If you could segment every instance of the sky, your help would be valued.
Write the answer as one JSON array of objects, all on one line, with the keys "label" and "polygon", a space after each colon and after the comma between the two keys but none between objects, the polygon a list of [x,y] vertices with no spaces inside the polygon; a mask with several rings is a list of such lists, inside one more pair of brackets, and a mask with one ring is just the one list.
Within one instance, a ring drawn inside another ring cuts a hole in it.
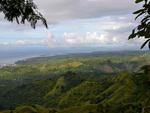
[{"label": "sky", "polygon": [[132,13],[140,7],[134,3],[134,0],[33,0],[37,5],[39,10],[44,16],[47,20],[50,29],[46,29],[43,25],[39,24],[36,29],[32,29],[29,24],[23,25],[19,25],[16,23],[10,23],[3,19],[4,15],[0,13],[0,46],[8,47],[17,46],[45,46],[50,48],[54,48],[67,47],[65,48],[74,47],[102,47],[108,49],[125,49],[129,50],[134,49],[138,49],[142,43],[144,39],[132,40],[128,40],[128,37],[132,30],[137,24],[134,19],[136,17]]}]

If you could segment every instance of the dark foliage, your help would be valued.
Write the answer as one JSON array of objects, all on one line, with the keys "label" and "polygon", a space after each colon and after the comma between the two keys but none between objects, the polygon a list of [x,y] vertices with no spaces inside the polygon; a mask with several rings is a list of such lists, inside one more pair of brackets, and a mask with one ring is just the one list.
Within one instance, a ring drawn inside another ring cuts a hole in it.
[{"label": "dark foliage", "polygon": [[11,22],[16,21],[19,25],[19,23],[24,24],[25,24],[26,21],[30,23],[33,28],[37,27],[36,26],[36,24],[40,19],[44,25],[45,25],[47,29],[48,27],[46,20],[40,12],[38,12],[37,7],[34,3],[33,0],[0,0],[0,12],[2,12],[3,13],[5,17],[4,18]]},{"label": "dark foliage", "polygon": [[141,20],[139,25],[134,29],[133,30],[130,36],[129,35],[129,39],[132,39],[137,37],[139,38],[144,37],[146,40],[141,47],[141,49],[145,47],[145,46],[147,43],[150,49],[150,0],[135,0],[136,3],[143,3],[143,7],[140,9],[134,12],[133,14],[137,15],[136,16],[135,20],[139,18],[139,16]]}]

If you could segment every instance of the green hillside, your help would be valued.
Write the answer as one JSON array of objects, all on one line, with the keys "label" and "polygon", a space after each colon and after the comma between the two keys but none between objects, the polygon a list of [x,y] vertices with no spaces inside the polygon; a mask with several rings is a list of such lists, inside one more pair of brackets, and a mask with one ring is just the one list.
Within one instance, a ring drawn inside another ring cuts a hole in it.
[{"label": "green hillside", "polygon": [[[21,63],[13,67],[4,67],[0,69],[0,82],[0,111],[3,113],[149,113],[150,111],[150,67],[148,64],[149,54],[136,56],[136,54],[131,54],[120,57],[120,54],[110,56],[94,54],[89,56],[72,56],[64,59],[64,57],[57,59],[55,63],[48,62],[52,59],[50,57],[46,64],[45,61],[45,57],[42,64],[42,58],[38,62],[31,64],[26,63],[26,65],[24,60],[22,65]],[[120,58],[118,62],[116,58]],[[36,59],[32,59],[34,63]]]}]

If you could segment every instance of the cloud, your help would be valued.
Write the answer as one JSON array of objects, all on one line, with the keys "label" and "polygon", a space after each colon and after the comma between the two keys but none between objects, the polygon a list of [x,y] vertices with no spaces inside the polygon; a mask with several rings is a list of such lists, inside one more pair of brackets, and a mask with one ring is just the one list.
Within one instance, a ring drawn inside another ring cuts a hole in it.
[{"label": "cloud", "polygon": [[[49,25],[50,26],[54,24],[59,23],[70,20],[84,19],[99,18],[106,16],[122,15],[131,14],[135,9],[139,6],[134,3],[134,0],[35,0],[33,1],[37,4],[38,8],[42,13],[47,20]],[[0,15],[0,20],[2,20],[0,24],[3,28],[12,29],[15,31],[16,30],[25,30],[30,28],[29,25],[30,24],[24,25],[19,25],[19,27],[17,23],[9,23],[2,19],[4,16],[1,12]],[[2,24],[3,23],[5,24]]]},{"label": "cloud", "polygon": [[52,47],[56,47],[57,44],[55,39],[52,33],[48,32],[48,34],[46,38],[42,38],[38,39],[35,38],[31,39],[30,38],[24,39],[25,38],[21,39],[18,39],[13,41],[9,41],[8,39],[8,41],[4,41],[0,42],[0,46],[28,46],[29,44],[29,46],[33,45],[31,46],[35,45],[35,46],[39,45]]},{"label": "cloud", "polygon": [[[38,8],[46,18],[49,24],[50,25],[51,25],[62,22],[63,21],[79,19],[80,19],[99,18],[105,16],[119,15],[132,14],[132,12],[139,6],[135,5],[134,0],[35,0],[33,1],[37,4]],[[4,16],[3,14],[0,14],[0,20],[3,20]],[[16,22],[15,24],[11,24],[11,25],[16,26],[17,24]],[[27,24],[28,26],[30,25],[28,24]],[[22,26],[23,28],[25,27],[23,26]]]},{"label": "cloud", "polygon": [[[102,17],[98,19],[85,19],[74,21],[70,21],[62,25],[55,25],[55,27],[46,32],[45,30],[41,32],[40,28],[38,31],[40,32],[33,32],[35,31],[30,32],[30,30],[22,31],[17,31],[17,32],[16,36],[19,33],[21,37],[23,33],[27,38],[21,38],[23,39],[18,38],[14,41],[12,42],[8,42],[4,41],[2,45],[16,45],[20,46],[33,45],[40,45],[52,47],[73,47],[92,46],[119,46],[123,45],[124,46],[128,46],[130,45],[135,46],[140,45],[143,40],[132,40],[128,41],[129,32],[130,32],[134,25],[130,20],[131,20],[130,16],[128,15],[121,16],[123,15],[119,16],[110,16]],[[31,38],[31,37],[35,37],[36,38]],[[42,38],[37,38],[37,37],[41,37]]]},{"label": "cloud", "polygon": [[141,43],[141,39],[140,41],[132,40],[128,41],[127,36],[125,39],[123,35],[122,37],[122,34],[115,35],[111,33],[105,32],[107,33],[101,34],[99,34],[95,32],[88,32],[84,35],[80,35],[76,33],[65,33],[64,36],[63,40],[64,40],[65,45],[70,46],[77,46],[75,47],[82,46],[89,46],[87,45],[92,46],[92,45],[96,46],[94,45],[101,46],[111,46],[115,45],[119,47],[119,46],[124,45],[135,45],[133,44],[138,45],[136,44]]},{"label": "cloud", "polygon": [[73,19],[81,19],[94,18],[111,15],[118,15],[128,14],[130,11],[130,15],[136,8],[136,6],[133,0],[43,0],[45,1],[39,0],[35,0],[35,1],[37,4],[42,13],[45,15],[50,24],[52,23],[56,23],[64,20]]},{"label": "cloud", "polygon": [[143,39],[137,41],[133,40],[128,41],[129,32],[135,27],[134,19],[131,14],[137,7],[132,0],[43,0],[45,1],[39,0],[34,0],[37,4],[39,9],[44,15],[47,19],[50,26],[49,30],[45,30],[40,26],[34,30],[27,26],[21,25],[21,26],[14,23],[9,23],[5,21],[1,21],[0,24],[1,28],[0,29],[1,34],[0,35],[1,39],[0,40],[0,45],[16,45],[20,46],[33,45],[42,45],[52,47],[69,47],[73,46],[75,47],[100,45],[101,46],[111,46],[115,45],[118,46],[122,45],[123,46],[127,46],[131,45],[135,46],[140,45]]},{"label": "cloud", "polygon": [[[135,5],[135,4],[133,0],[35,0],[33,1],[37,4],[38,8],[46,18],[50,26],[54,24],[63,22],[64,21],[82,19],[101,18],[101,17],[108,16],[121,15],[132,14],[132,12],[139,6]],[[0,18],[4,24],[2,24],[0,23],[3,27],[4,28],[12,29],[17,30],[23,30],[29,28],[29,24],[25,25],[19,25],[18,27],[17,23],[9,23],[3,20],[4,16],[3,14],[0,14]]]},{"label": "cloud", "polygon": [[93,44],[107,44],[105,43],[109,42],[106,37],[108,36],[106,34],[102,34],[98,35],[96,32],[90,33],[92,32],[88,32],[83,36],[78,35],[80,34],[72,33],[64,33],[64,42],[71,45],[78,45],[82,46],[80,45]]}]

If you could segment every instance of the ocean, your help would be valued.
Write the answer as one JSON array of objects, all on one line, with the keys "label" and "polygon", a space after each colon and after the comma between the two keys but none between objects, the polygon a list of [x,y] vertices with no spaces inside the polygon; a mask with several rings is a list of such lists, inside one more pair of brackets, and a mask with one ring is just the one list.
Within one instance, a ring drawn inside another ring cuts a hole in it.
[{"label": "ocean", "polygon": [[16,45],[16,47],[12,46],[6,47],[2,46],[1,48],[0,46],[0,65],[9,64],[14,64],[16,61],[21,60],[22,60],[33,57],[46,56],[62,55],[72,53],[84,53],[96,51],[100,50],[103,48],[91,47],[82,47],[84,48],[78,47],[62,48],[50,48],[46,46],[21,46],[17,47]]}]

